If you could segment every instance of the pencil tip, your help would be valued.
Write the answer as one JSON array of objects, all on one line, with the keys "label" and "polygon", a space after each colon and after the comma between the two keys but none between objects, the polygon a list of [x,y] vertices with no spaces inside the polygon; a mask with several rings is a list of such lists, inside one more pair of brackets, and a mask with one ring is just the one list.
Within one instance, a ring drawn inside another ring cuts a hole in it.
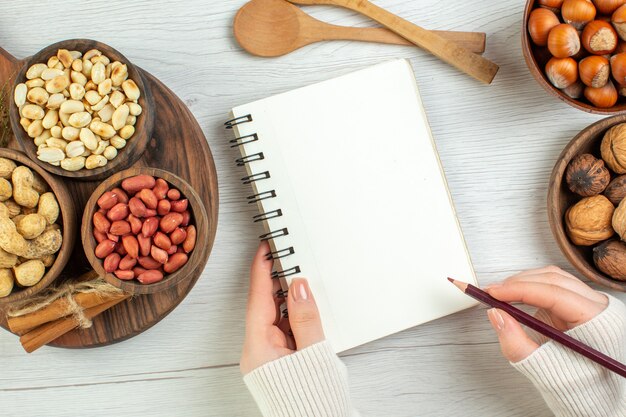
[{"label": "pencil tip", "polygon": [[451,281],[449,282],[454,283],[455,281],[453,278],[449,277],[447,277],[448,281]]},{"label": "pencil tip", "polygon": [[448,277],[448,280],[458,288],[462,291],[465,292],[466,288],[467,288],[468,284],[461,281],[456,280],[452,278]]}]

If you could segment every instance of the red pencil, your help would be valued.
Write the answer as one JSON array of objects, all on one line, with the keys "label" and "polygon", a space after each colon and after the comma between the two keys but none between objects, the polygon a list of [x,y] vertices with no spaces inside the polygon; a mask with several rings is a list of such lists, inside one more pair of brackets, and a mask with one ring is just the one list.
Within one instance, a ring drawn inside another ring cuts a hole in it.
[{"label": "red pencil", "polygon": [[470,284],[449,278],[447,279],[466,294],[483,303],[495,308],[505,311],[521,323],[551,339],[580,354],[621,376],[626,378],[626,365],[606,355],[560,331],[513,306],[505,302],[496,299],[480,289]]}]

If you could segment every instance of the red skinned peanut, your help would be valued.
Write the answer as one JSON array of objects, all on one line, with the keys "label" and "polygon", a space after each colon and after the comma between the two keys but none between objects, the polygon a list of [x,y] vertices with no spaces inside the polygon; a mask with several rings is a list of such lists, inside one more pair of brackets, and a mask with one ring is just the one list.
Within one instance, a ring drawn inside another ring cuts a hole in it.
[{"label": "red skinned peanut", "polygon": [[132,235],[127,235],[122,238],[122,243],[126,251],[131,258],[137,258],[139,255],[139,245],[138,241],[136,237]]},{"label": "red skinned peanut", "polygon": [[132,177],[128,178],[122,181],[122,189],[131,194],[133,194],[143,189],[148,188],[153,188],[156,182],[154,177],[147,175],[139,175]]},{"label": "red skinned peanut", "polygon": [[151,248],[151,257],[155,260],[161,264],[165,264],[168,260],[169,257],[166,251],[160,248],[155,245],[154,244]]},{"label": "red skinned peanut", "polygon": [[171,245],[169,250],[165,251],[169,254],[167,255],[172,255],[176,253],[178,249],[178,246],[176,245]]},{"label": "red skinned peanut", "polygon": [[157,214],[161,216],[163,216],[169,213],[171,209],[171,204],[169,200],[163,199],[158,202],[157,209]]},{"label": "red skinned peanut", "polygon": [[139,244],[141,256],[147,256],[150,254],[151,244],[151,238],[149,237],[145,237],[141,234],[136,236]]},{"label": "red skinned peanut", "polygon": [[117,278],[121,280],[132,280],[135,276],[134,272],[131,270],[117,270],[114,272]]},{"label": "red skinned peanut", "polygon": [[172,243],[169,237],[165,234],[161,232],[157,232],[153,237],[153,241],[156,246],[166,251],[168,251],[172,245]]},{"label": "red skinned peanut", "polygon": [[173,211],[182,213],[183,212],[188,209],[188,199],[180,199],[182,200],[173,201],[171,204],[171,210]]},{"label": "red skinned peanut", "polygon": [[115,235],[111,233],[108,233],[107,236],[108,239],[117,243],[118,241],[119,243],[119,236]]},{"label": "red skinned peanut", "polygon": [[137,279],[143,284],[150,284],[158,282],[162,280],[163,278],[163,273],[157,270],[149,270],[138,276]]},{"label": "red skinned peanut", "polygon": [[150,237],[154,235],[158,229],[159,225],[159,219],[155,217],[150,217],[152,218],[147,218],[144,222],[142,228],[142,235],[145,237]]},{"label": "red skinned peanut", "polygon": [[187,255],[183,253],[178,253],[171,256],[164,266],[164,271],[167,273],[172,273],[176,271],[182,267],[186,263],[188,259]]},{"label": "red skinned peanut", "polygon": [[128,221],[130,224],[131,228],[131,232],[136,235],[140,233],[143,224],[141,220],[132,214],[131,213],[128,217]]},{"label": "red skinned peanut", "polygon": [[146,269],[140,266],[137,266],[132,269],[136,277],[147,271]]},{"label": "red skinned peanut", "polygon": [[126,256],[120,260],[118,267],[122,270],[129,270],[134,268],[137,263],[137,258],[133,258],[128,255]]},{"label": "red skinned peanut", "polygon": [[111,221],[123,220],[128,216],[129,212],[129,208],[127,204],[122,203],[118,203],[110,209],[107,213],[107,218]]},{"label": "red skinned peanut", "polygon": [[182,220],[181,226],[185,227],[189,225],[191,218],[190,212],[187,210],[182,213],[183,217],[183,222]]},{"label": "red skinned peanut", "polygon": [[187,232],[187,236],[183,244],[183,248],[186,253],[187,253],[191,252],[194,248],[196,243],[196,230],[195,226],[192,225],[187,227],[186,232]]},{"label": "red skinned peanut", "polygon": [[110,192],[105,192],[97,201],[97,203],[100,208],[108,210],[109,209],[116,205],[119,201],[118,202],[118,197],[113,193],[109,191]]},{"label": "red skinned peanut", "polygon": [[147,208],[143,202],[139,199],[135,197],[134,197],[129,200],[128,206],[130,210],[131,213],[135,216],[139,218],[141,217],[145,217],[147,209]]},{"label": "red skinned peanut", "polygon": [[105,259],[103,264],[104,268],[104,270],[108,273],[115,272],[113,271],[117,270],[120,263],[121,257],[119,254],[115,253],[110,253]]},{"label": "red skinned peanut", "polygon": [[151,209],[147,208],[146,211],[145,217],[155,217],[157,215],[157,211],[155,209]]},{"label": "red skinned peanut", "polygon": [[183,228],[179,227],[178,226],[170,235],[170,239],[172,244],[177,245],[183,243],[185,239],[187,234],[185,230]]},{"label": "red skinned peanut", "polygon": [[109,233],[113,235],[120,236],[122,236],[131,232],[131,227],[130,223],[124,220],[117,220],[119,221],[114,221],[111,225],[111,227]]},{"label": "red skinned peanut", "polygon": [[119,203],[122,203],[127,204],[129,200],[129,198],[125,191],[124,191],[120,188],[115,188],[110,191],[117,197]]},{"label": "red skinned peanut", "polygon": [[160,224],[160,228],[163,232],[167,233],[171,233],[173,231],[181,224],[183,220],[183,216],[181,213],[171,212],[166,215],[161,219]]},{"label": "red skinned peanut", "polygon": [[153,191],[159,200],[162,200],[166,198],[169,187],[168,183],[164,180],[160,178],[158,178],[152,191]]},{"label": "red skinned peanut", "polygon": [[154,193],[151,189],[142,189],[134,196],[136,197],[143,201],[147,208],[152,209],[156,209],[158,204],[158,199]]},{"label": "red skinned peanut", "polygon": [[144,268],[148,270],[154,270],[159,268],[163,265],[157,261],[150,256],[142,256],[144,257],[139,257],[138,260],[139,264]]},{"label": "red skinned peanut", "polygon": [[94,228],[98,231],[102,233],[108,233],[111,225],[110,221],[106,218],[104,214],[100,212],[96,212],[93,216],[93,222]]},{"label": "red skinned peanut", "polygon": [[103,233],[101,232],[96,229],[94,229],[93,232],[95,238],[98,243],[100,243],[108,238],[106,233]]},{"label": "red skinned peanut", "polygon": [[122,257],[127,255],[127,252],[123,245],[124,244],[118,243],[116,245],[116,250],[115,248],[116,253],[120,254]]},{"label": "red skinned peanut", "polygon": [[180,193],[177,189],[170,189],[167,194],[167,197],[171,200],[176,200],[180,199],[181,194]]},{"label": "red skinned peanut", "polygon": [[95,256],[102,259],[105,258],[114,251],[116,244],[116,243],[112,241],[107,239],[98,244],[95,249]]}]

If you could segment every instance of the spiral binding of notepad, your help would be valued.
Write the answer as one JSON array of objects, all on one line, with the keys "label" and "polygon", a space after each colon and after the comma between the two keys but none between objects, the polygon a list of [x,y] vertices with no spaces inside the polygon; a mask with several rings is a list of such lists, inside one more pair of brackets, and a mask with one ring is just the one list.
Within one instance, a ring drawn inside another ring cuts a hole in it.
[{"label": "spiral binding of notepad", "polygon": [[[237,147],[260,140],[256,132],[248,135],[237,137],[229,141],[231,148]],[[273,189],[268,191],[264,191],[247,197],[248,204],[257,203],[263,200],[277,198],[277,192]],[[243,184],[250,184],[265,180],[270,179],[271,175],[269,171],[261,171],[263,172],[253,173],[241,179]],[[253,217],[253,222],[260,222],[284,216],[281,208],[261,213]],[[295,249],[291,246],[286,248],[274,251],[267,254],[266,258],[275,260],[287,257],[295,254]],[[244,166],[252,162],[265,159],[263,152],[260,152],[235,159],[237,166]],[[282,278],[301,273],[300,265],[288,269],[272,271],[271,277],[275,279]],[[258,237],[264,241],[289,235],[288,227],[284,227],[264,234]],[[253,121],[253,116],[249,114],[228,121],[224,124],[226,129],[233,129],[235,126]],[[287,290],[279,290],[275,295],[284,298],[287,293]],[[284,309],[283,316],[288,318],[288,313]]]}]

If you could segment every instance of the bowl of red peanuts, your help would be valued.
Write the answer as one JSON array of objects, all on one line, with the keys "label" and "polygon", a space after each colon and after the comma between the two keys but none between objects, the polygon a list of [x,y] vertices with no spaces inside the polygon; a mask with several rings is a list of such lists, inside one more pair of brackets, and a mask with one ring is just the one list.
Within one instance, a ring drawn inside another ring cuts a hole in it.
[{"label": "bowl of red peanuts", "polygon": [[202,256],[194,256],[199,237],[208,235],[208,218],[199,196],[188,183],[174,174],[157,168],[137,167],[117,173],[100,184],[92,194],[84,210],[81,233],[84,250],[91,265],[106,281],[131,294],[149,294],[169,288],[183,281],[197,268]]}]

